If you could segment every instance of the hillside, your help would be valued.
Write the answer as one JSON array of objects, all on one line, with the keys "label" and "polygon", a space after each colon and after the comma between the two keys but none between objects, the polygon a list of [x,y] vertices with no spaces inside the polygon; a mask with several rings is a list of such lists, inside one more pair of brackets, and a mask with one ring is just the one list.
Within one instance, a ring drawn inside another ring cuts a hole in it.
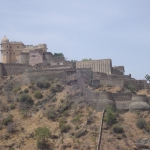
[{"label": "hillside", "polygon": [[[10,77],[6,77],[1,80],[0,91],[0,108],[1,112],[0,117],[0,149],[5,150],[28,150],[26,149],[36,150],[38,146],[39,149],[52,150],[56,149],[59,150],[95,150],[98,143],[99,129],[102,117],[102,113],[95,111],[93,107],[88,104],[81,90],[77,84],[71,84],[68,82],[64,82],[59,79],[49,81],[44,78],[40,78],[35,82],[30,82],[22,85],[22,76],[12,76]],[[118,112],[114,112],[117,119],[117,123],[123,128],[123,133],[115,133],[113,130],[113,125],[109,125],[104,120],[102,131],[101,150],[131,150],[135,149],[136,150],[140,149],[140,146],[144,144],[144,138],[149,146],[150,132],[150,116],[148,111],[142,112]],[[44,127],[50,130],[50,136],[46,140],[45,145],[39,145],[40,142],[37,139],[35,132],[38,127]],[[113,93],[122,92],[129,92],[129,89],[123,89],[119,87],[111,87],[105,86],[95,89],[88,87],[91,91],[95,92],[104,91],[108,91]],[[144,118],[146,122],[146,127],[139,129],[136,124],[136,123],[139,118]],[[139,94],[145,94],[149,97],[149,91],[145,90],[135,91]],[[141,141],[141,145],[139,144]]]},{"label": "hillside", "polygon": [[[18,76],[16,77],[9,77],[2,82],[1,89],[1,95],[0,99],[1,107],[0,105],[1,114],[0,123],[1,127],[0,134],[0,149],[7,150],[18,150],[37,149],[37,141],[34,135],[36,128],[41,127],[46,127],[51,131],[51,135],[47,142],[47,149],[56,149],[61,150],[66,149],[95,149],[97,143],[98,137],[99,127],[101,116],[101,112],[95,112],[90,106],[86,105],[84,98],[81,93],[78,89],[63,83],[57,79],[54,81],[47,81],[51,85],[46,88],[42,88],[38,87],[36,83],[34,83],[27,85],[23,85],[23,86],[19,84],[20,77]],[[20,96],[25,93],[30,96],[33,101],[33,105],[28,108],[21,104],[20,100]],[[9,114],[13,115],[13,119],[8,124],[4,124],[4,119],[11,115]],[[37,91],[42,94],[42,98],[35,98],[34,94],[36,90]],[[63,123],[62,127],[60,124]]]}]

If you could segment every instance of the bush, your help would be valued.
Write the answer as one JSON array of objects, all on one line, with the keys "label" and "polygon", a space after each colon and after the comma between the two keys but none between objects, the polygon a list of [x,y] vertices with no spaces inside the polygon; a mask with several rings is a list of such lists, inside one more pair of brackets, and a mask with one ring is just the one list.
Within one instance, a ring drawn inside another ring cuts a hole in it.
[{"label": "bush", "polygon": [[128,89],[132,91],[136,90],[135,89],[135,86],[131,84],[129,86],[128,84]]},{"label": "bush", "polygon": [[50,90],[52,94],[56,93],[57,91],[56,87],[52,86],[51,86]]},{"label": "bush", "polygon": [[24,90],[24,93],[28,93],[29,91],[26,87]]},{"label": "bush", "polygon": [[39,91],[35,91],[34,93],[34,97],[40,99],[43,97],[42,93]]},{"label": "bush", "polygon": [[26,118],[28,114],[28,111],[27,110],[23,110],[21,111],[20,112],[20,113],[22,117],[22,118]]},{"label": "bush", "polygon": [[52,109],[50,109],[47,113],[46,115],[48,119],[54,120],[58,117],[57,116],[56,112]]},{"label": "bush", "polygon": [[76,124],[80,122],[81,120],[81,116],[82,118],[81,114],[77,114],[79,115],[75,115],[77,116],[71,121]]},{"label": "bush", "polygon": [[145,119],[141,118],[139,118],[138,120],[137,118],[136,124],[138,128],[142,129],[146,126],[146,122]]},{"label": "bush", "polygon": [[54,95],[54,93],[61,92],[63,90],[63,86],[59,85],[61,84],[56,84],[56,86],[51,86],[50,90],[52,94],[53,93]]},{"label": "bush", "polygon": [[76,132],[75,135],[76,138],[80,138],[80,137],[85,135],[87,131],[85,130],[80,130]]},{"label": "bush", "polygon": [[49,88],[50,84],[49,84],[48,80],[44,79],[46,78],[41,78],[37,81],[36,85],[37,83],[37,87],[42,88]]},{"label": "bush", "polygon": [[113,132],[116,133],[123,133],[124,132],[123,127],[119,124],[114,124],[112,127]]},{"label": "bush", "polygon": [[70,125],[66,125],[64,120],[62,118],[59,122],[59,127],[62,133],[65,132],[65,133],[69,131],[71,128],[71,126]]},{"label": "bush", "polygon": [[21,94],[19,98],[20,102],[20,108],[24,110],[29,109],[34,103],[34,102],[31,97],[27,94]]},{"label": "bush", "polygon": [[15,104],[11,104],[10,107],[11,110],[13,110],[17,107],[16,106]]},{"label": "bush", "polygon": [[3,125],[7,125],[12,122],[13,122],[13,115],[11,114],[9,115],[5,118],[3,118],[2,123]]},{"label": "bush", "polygon": [[106,115],[104,119],[108,125],[112,125],[116,123],[117,121],[116,117],[112,110],[113,110],[112,107],[108,107],[106,110]]},{"label": "bush", "polygon": [[49,145],[46,144],[47,140],[51,135],[50,130],[46,127],[37,127],[39,128],[35,129],[35,135],[37,142],[37,148],[42,149],[47,149],[47,146]]}]

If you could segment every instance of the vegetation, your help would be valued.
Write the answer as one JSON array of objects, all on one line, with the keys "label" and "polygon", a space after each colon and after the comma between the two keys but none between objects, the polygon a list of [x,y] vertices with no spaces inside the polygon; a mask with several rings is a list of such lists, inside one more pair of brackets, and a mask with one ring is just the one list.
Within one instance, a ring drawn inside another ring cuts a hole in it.
[{"label": "vegetation", "polygon": [[128,84],[128,88],[130,91],[134,91],[135,89],[134,85],[130,84],[129,86]]},{"label": "vegetation", "polygon": [[146,124],[146,123],[145,119],[141,118],[137,119],[136,123],[137,127],[141,129],[145,128]]},{"label": "vegetation", "polygon": [[47,113],[46,115],[48,119],[54,120],[58,117],[57,116],[56,112],[52,109],[50,109]]},{"label": "vegetation", "polygon": [[36,83],[37,87],[42,88],[49,88],[50,85],[48,80],[42,77],[42,78],[39,79]]},{"label": "vegetation", "polygon": [[39,127],[35,129],[35,135],[37,142],[37,148],[44,149],[48,146],[46,144],[48,139],[49,137],[50,139],[51,134],[49,129],[46,127]]},{"label": "vegetation", "polygon": [[13,110],[17,107],[16,106],[15,104],[11,104],[10,107],[11,110]]},{"label": "vegetation", "polygon": [[106,115],[104,119],[108,125],[112,125],[116,123],[117,121],[115,113],[113,112],[113,108],[110,106],[109,105],[106,109]]},{"label": "vegetation", "polygon": [[61,119],[59,122],[59,127],[62,133],[64,132],[68,132],[71,128],[71,126],[66,124],[65,125],[65,120]]},{"label": "vegetation", "polygon": [[63,90],[63,86],[59,84],[56,84],[56,86],[51,86],[50,90],[52,94],[53,93],[54,95],[54,93],[61,92]]},{"label": "vegetation", "polygon": [[150,76],[147,74],[145,77],[148,82],[150,83]]},{"label": "vegetation", "polygon": [[7,126],[9,123],[13,122],[13,116],[14,115],[10,114],[5,118],[3,118],[2,123],[2,124]]},{"label": "vegetation", "polygon": [[54,57],[64,57],[64,54],[62,53],[54,53]]},{"label": "vegetation", "polygon": [[80,60],[82,61],[86,61],[93,60],[91,58],[87,59],[87,58]]},{"label": "vegetation", "polygon": [[26,87],[24,90],[24,93],[28,93],[29,91]]},{"label": "vegetation", "polygon": [[28,109],[32,106],[34,102],[31,97],[32,96],[30,96],[27,94],[21,94],[19,98],[20,102],[20,109],[24,110]]},{"label": "vegetation", "polygon": [[124,132],[123,127],[119,124],[114,124],[112,127],[113,132],[116,133],[123,133]]},{"label": "vegetation", "polygon": [[35,91],[34,93],[34,97],[40,99],[43,97],[42,93],[39,91]]},{"label": "vegetation", "polygon": [[28,111],[26,110],[21,110],[20,113],[22,117],[22,118],[26,118],[28,114]]}]

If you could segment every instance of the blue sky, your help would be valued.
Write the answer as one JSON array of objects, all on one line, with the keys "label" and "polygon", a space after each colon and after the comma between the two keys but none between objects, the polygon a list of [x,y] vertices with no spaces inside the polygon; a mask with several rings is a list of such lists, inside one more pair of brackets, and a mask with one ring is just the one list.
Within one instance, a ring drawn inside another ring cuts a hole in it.
[{"label": "blue sky", "polygon": [[113,66],[117,66],[121,65],[125,66],[125,70],[126,74],[132,74],[132,76],[138,79],[144,79],[145,75],[150,73],[149,65],[150,59],[150,0],[107,0],[103,1],[99,0],[52,0],[54,1],[46,0],[34,0],[30,1],[16,0],[2,0],[0,6],[0,38],[2,39],[5,34],[8,37],[10,41],[21,41],[27,45],[31,44],[35,45],[41,43],[46,43],[48,46],[48,51],[53,52],[61,52],[69,59],[80,60],[84,58],[101,59],[111,58],[112,60]]}]

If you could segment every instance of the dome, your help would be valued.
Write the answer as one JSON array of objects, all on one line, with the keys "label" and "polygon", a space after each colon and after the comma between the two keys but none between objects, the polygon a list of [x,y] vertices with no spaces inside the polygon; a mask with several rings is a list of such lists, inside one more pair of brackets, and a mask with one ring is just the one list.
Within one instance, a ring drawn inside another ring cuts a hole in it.
[{"label": "dome", "polygon": [[9,39],[5,36],[4,36],[1,42],[1,43],[5,43],[9,42]]}]

